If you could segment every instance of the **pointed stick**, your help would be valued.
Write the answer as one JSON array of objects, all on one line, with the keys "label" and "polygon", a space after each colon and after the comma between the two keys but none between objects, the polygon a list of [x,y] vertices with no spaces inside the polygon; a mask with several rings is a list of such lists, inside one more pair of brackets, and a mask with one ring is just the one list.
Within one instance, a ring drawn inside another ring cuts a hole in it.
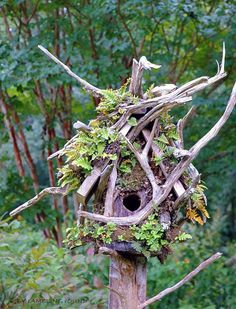
[{"label": "pointed stick", "polygon": [[162,299],[165,296],[173,292],[189,281],[201,271],[214,262],[222,256],[222,253],[218,252],[217,253],[211,256],[211,257],[199,264],[200,265],[187,275],[180,281],[173,286],[164,290],[155,296],[149,299],[143,303],[138,307],[138,309],[142,309],[151,304]]},{"label": "pointed stick", "polygon": [[10,216],[14,216],[24,210],[34,205],[35,204],[45,196],[50,194],[55,195],[59,194],[60,195],[66,195],[68,190],[67,186],[62,188],[58,187],[50,187],[46,188],[39,193],[34,197],[10,212]]},{"label": "pointed stick", "polygon": [[80,77],[70,70],[70,68],[63,63],[46,49],[42,45],[38,45],[38,48],[44,52],[47,56],[63,68],[69,75],[75,79],[84,87],[86,91],[91,92],[92,92],[94,96],[100,97],[102,95],[100,89],[92,85]]}]

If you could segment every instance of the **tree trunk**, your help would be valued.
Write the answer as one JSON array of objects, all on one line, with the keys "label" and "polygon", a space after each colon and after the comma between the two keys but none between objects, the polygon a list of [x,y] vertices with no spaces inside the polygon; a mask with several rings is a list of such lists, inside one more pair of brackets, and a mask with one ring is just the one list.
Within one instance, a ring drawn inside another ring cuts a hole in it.
[{"label": "tree trunk", "polygon": [[139,257],[132,255],[126,256],[118,255],[110,257],[110,264],[109,285],[110,289],[109,302],[109,309],[137,309],[140,304],[146,301],[146,271],[147,265],[145,257]]}]

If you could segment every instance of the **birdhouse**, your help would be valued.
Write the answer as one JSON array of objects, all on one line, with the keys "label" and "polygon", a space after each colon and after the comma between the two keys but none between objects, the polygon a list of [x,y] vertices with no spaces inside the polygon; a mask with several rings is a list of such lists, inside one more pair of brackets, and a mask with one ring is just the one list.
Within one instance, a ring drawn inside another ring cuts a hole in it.
[{"label": "birdhouse", "polygon": [[201,77],[181,87],[171,84],[155,87],[151,87],[144,92],[142,88],[142,76],[144,70],[159,69],[159,65],[152,64],[143,56],[139,62],[133,60],[132,76],[130,80],[118,90],[100,90],[101,100],[97,108],[97,118],[85,125],[79,121],[74,124],[77,134],[61,151],[59,155],[65,155],[67,164],[59,171],[59,182],[61,186],[76,190],[77,199],[80,205],[78,213],[78,226],[68,230],[68,242],[70,247],[93,242],[97,250],[102,247],[129,254],[143,255],[147,257],[156,255],[162,262],[171,251],[170,243],[187,239],[191,236],[181,232],[181,227],[185,221],[191,221],[203,224],[208,216],[206,208],[206,200],[198,171],[192,164],[193,156],[191,152],[184,149],[183,134],[183,128],[187,120],[194,112],[193,107],[184,118],[176,122],[171,115],[171,108],[182,106],[193,99],[191,95],[209,83],[209,77]]},{"label": "birdhouse", "polygon": [[188,150],[184,149],[183,129],[188,119],[196,112],[192,107],[185,116],[177,121],[173,118],[171,113],[173,108],[180,108],[192,100],[192,95],[225,77],[224,66],[225,49],[223,49],[222,63],[216,75],[210,78],[205,76],[193,80],[181,86],[170,84],[152,86],[145,90],[142,86],[142,79],[144,70],[159,69],[161,65],[155,65],[142,56],[139,61],[133,60],[132,73],[131,78],[119,89],[102,90],[88,83],[75,74],[64,64],[40,45],[40,49],[61,66],[87,90],[101,100],[96,109],[98,116],[87,125],[78,121],[73,125],[77,133],[63,148],[50,156],[49,161],[57,156],[65,158],[65,164],[58,172],[59,187],[46,188],[35,197],[11,212],[11,216],[33,205],[46,194],[59,194],[66,195],[73,191],[79,205],[77,213],[77,226],[68,229],[67,242],[70,248],[82,245],[86,243],[93,243],[97,251],[113,250],[120,253],[147,257],[156,255],[162,262],[171,251],[170,247],[172,243],[186,240],[192,236],[180,230],[186,221],[203,224],[209,216],[206,208],[207,204],[204,192],[205,187],[201,182],[200,175],[192,163],[199,152],[217,133],[228,117],[233,108],[233,104],[229,105],[222,117],[213,129]]}]

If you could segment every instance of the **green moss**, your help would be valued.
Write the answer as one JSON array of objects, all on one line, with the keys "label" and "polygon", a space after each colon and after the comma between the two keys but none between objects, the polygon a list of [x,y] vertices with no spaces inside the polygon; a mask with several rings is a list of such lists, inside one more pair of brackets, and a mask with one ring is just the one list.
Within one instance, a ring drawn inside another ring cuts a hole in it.
[{"label": "green moss", "polygon": [[144,254],[147,258],[153,254],[156,254],[160,252],[163,246],[167,246],[174,242],[178,242],[187,240],[191,238],[190,234],[183,233],[179,235],[172,241],[167,241],[166,237],[165,232],[159,222],[156,214],[151,214],[143,224],[139,225],[133,225],[129,227],[125,228],[121,228],[112,223],[103,224],[101,223],[95,223],[92,221],[86,221],[85,224],[67,229],[67,237],[64,243],[66,243],[70,249],[75,248],[73,247],[81,246],[87,243],[93,242],[98,245],[105,244],[110,244],[117,241],[124,241],[131,242],[134,249]]}]

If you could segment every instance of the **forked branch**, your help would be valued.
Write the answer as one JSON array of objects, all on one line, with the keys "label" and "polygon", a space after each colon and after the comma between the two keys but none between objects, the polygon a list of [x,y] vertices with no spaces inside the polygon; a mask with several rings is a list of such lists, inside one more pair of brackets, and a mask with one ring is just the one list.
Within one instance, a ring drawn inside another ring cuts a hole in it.
[{"label": "forked branch", "polygon": [[164,290],[155,296],[149,299],[140,305],[138,308],[141,309],[157,301],[159,301],[165,296],[173,292],[189,281],[194,277],[201,271],[214,262],[222,256],[222,253],[218,252],[217,253],[211,256],[211,257],[199,264],[200,265],[187,275],[180,281],[173,286]]}]

